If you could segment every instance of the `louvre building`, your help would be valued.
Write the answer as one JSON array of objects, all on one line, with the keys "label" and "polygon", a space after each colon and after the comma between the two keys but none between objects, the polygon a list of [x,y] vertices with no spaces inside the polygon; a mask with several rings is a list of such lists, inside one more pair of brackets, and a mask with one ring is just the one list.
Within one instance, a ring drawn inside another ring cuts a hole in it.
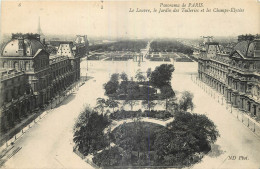
[{"label": "louvre building", "polygon": [[73,44],[73,42],[67,41],[60,42],[55,54],[49,54],[46,49],[45,41],[40,39],[40,35],[36,34],[13,34],[11,39],[2,49],[0,57],[1,83],[0,101],[1,123],[1,130],[5,130],[12,127],[15,123],[20,121],[22,117],[26,116],[42,108],[51,102],[52,99],[70,87],[76,81],[80,80],[80,58],[86,53],[82,53],[82,51],[86,52],[83,46]]},{"label": "louvre building", "polygon": [[207,42],[203,50],[200,55],[198,63],[198,73],[199,79],[209,85],[215,89],[225,97],[227,102],[233,106],[244,112],[249,113],[252,117],[260,118],[260,42],[259,38],[248,38],[244,37],[242,40],[239,36],[238,42],[235,46],[230,54],[221,51],[217,42]]}]

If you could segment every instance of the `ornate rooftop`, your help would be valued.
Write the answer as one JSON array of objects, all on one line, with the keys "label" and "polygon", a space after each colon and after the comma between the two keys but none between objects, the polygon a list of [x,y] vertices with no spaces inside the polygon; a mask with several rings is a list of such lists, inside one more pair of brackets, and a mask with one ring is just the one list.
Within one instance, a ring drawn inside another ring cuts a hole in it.
[{"label": "ornate rooftop", "polygon": [[260,40],[254,40],[252,41],[247,40],[243,41],[240,41],[234,48],[235,51],[237,51],[245,57],[260,57],[259,52],[260,48],[259,43],[260,45]]},{"label": "ornate rooftop", "polygon": [[16,57],[21,56],[18,51],[19,47],[19,40],[22,40],[23,42],[24,56],[32,56],[32,57],[36,54],[39,49],[45,49],[45,47],[40,41],[40,36],[37,34],[13,34],[12,37],[12,39],[6,44],[1,52],[1,55],[4,56],[9,56]]}]

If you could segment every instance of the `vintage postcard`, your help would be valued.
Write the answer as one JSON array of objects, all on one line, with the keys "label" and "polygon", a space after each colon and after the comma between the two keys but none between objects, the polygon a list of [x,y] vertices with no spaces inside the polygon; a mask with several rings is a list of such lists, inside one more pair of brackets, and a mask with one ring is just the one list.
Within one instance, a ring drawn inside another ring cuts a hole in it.
[{"label": "vintage postcard", "polygon": [[0,157],[0,168],[11,169],[48,169],[65,168],[70,169],[113,168],[117,169],[130,168],[175,168],[210,169],[260,169],[260,0],[137,0],[133,1],[85,0],[52,1],[48,0],[1,0],[0,5]]}]

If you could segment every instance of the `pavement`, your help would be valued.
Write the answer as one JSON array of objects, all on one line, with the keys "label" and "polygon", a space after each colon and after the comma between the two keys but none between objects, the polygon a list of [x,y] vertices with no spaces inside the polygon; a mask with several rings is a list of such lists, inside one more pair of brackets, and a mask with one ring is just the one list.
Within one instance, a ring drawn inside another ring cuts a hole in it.
[{"label": "pavement", "polygon": [[[166,126],[166,125],[174,120],[175,119],[171,118],[166,121],[158,119],[151,118],[147,117],[142,117],[141,116],[140,121],[153,123],[163,126],[167,127]],[[107,131],[109,128],[110,127],[111,132],[116,128],[121,125],[125,123],[127,123],[134,122],[134,118],[130,118],[121,120],[118,121],[114,120],[111,125],[104,130],[104,133],[107,133]]]}]

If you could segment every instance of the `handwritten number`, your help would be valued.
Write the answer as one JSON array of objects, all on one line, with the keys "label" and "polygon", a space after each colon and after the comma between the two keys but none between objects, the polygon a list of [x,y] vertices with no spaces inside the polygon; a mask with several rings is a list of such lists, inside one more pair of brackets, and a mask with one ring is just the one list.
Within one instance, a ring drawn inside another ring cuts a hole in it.
[{"label": "handwritten number", "polygon": [[101,3],[101,9],[103,9],[103,0],[101,0],[102,5]]}]

